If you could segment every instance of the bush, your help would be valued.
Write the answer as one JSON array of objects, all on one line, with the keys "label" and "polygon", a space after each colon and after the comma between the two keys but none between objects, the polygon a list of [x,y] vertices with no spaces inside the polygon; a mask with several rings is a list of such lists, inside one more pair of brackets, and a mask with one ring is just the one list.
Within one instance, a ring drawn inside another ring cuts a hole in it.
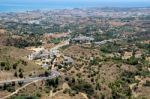
[{"label": "bush", "polygon": [[72,90],[74,90],[78,92],[83,92],[89,95],[90,95],[94,94],[94,90],[92,85],[86,82],[82,81],[80,81],[82,82],[71,86]]},{"label": "bush", "polygon": [[24,73],[20,72],[19,77],[22,78],[23,78],[23,74]]},{"label": "bush", "polygon": [[13,69],[16,69],[18,64],[16,63],[14,64],[13,65]]},{"label": "bush", "polygon": [[4,83],[3,88],[3,90],[6,90],[10,92],[14,92],[15,91],[15,87],[14,83]]},{"label": "bush", "polygon": [[25,82],[19,81],[18,84],[20,86],[22,86],[24,83]]},{"label": "bush", "polygon": [[57,88],[57,87],[59,83],[59,79],[57,78],[53,79],[50,79],[46,80],[45,85],[48,89],[49,88],[53,87]]},{"label": "bush", "polygon": [[10,99],[40,99],[38,97],[34,96],[15,96]]},{"label": "bush", "polygon": [[44,75],[47,77],[51,74],[47,71],[45,71]]},{"label": "bush", "polygon": [[118,49],[120,49],[119,45],[118,45],[114,43],[107,43],[109,44],[102,45],[100,49],[102,52],[106,53],[119,52],[120,50]]},{"label": "bush", "polygon": [[39,93],[36,94],[37,97],[41,97],[41,94]]},{"label": "bush", "polygon": [[118,80],[116,81],[115,82],[110,84],[109,86],[112,90],[112,99],[129,99],[131,96],[131,91],[127,84],[128,83],[123,82],[125,81]]},{"label": "bush", "polygon": [[3,67],[7,64],[5,62],[1,62],[0,65],[1,66]]},{"label": "bush", "polygon": [[144,86],[150,87],[150,81],[146,80],[146,84],[145,82]]},{"label": "bush", "polygon": [[48,42],[48,43],[52,43],[56,44],[60,43],[61,40],[59,39],[53,38],[55,39],[53,39],[49,41]]},{"label": "bush", "polygon": [[18,77],[18,75],[16,71],[14,74],[15,77]]},{"label": "bush", "polygon": [[139,59],[134,57],[133,55],[132,57],[131,57],[124,62],[131,65],[137,65],[139,60]]}]

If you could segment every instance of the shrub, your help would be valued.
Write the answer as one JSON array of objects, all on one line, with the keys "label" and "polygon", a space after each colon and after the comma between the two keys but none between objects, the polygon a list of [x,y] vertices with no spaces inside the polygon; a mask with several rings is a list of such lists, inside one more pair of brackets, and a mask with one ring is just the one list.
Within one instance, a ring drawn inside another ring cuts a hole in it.
[{"label": "shrub", "polygon": [[[94,94],[94,90],[92,85],[86,82],[82,81],[79,83],[74,85],[74,83],[71,87],[73,91],[74,90],[78,92],[83,92],[87,94],[90,95]],[[89,96],[89,97],[90,97],[91,96]]]},{"label": "shrub", "polygon": [[1,62],[0,65],[1,66],[3,67],[7,64],[5,62]]},{"label": "shrub", "polygon": [[146,80],[146,84],[145,82],[144,86],[150,87],[150,81]]}]

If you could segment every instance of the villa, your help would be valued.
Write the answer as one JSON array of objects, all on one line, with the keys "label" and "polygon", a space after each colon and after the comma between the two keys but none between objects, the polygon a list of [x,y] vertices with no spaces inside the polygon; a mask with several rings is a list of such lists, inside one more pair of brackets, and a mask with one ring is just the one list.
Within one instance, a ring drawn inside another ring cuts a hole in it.
[{"label": "villa", "polygon": [[94,41],[94,38],[85,36],[81,36],[74,38],[69,42],[74,43],[90,43]]}]

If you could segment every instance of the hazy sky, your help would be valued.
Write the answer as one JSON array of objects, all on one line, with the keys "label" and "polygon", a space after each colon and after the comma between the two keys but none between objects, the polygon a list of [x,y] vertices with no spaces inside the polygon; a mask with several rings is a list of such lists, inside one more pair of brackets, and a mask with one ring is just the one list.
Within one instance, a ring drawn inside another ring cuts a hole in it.
[{"label": "hazy sky", "polygon": [[117,2],[122,3],[131,3],[135,2],[133,3],[145,2],[150,3],[150,0],[0,0],[0,4],[17,4],[15,3],[19,4],[23,4],[21,3],[26,4],[33,3],[37,4],[35,3],[55,3],[53,2],[58,3],[63,3],[61,2],[66,3],[103,3],[104,2],[113,3]]},{"label": "hazy sky", "polygon": [[6,11],[27,10],[42,9],[61,8],[79,8],[96,7],[150,7],[150,0],[0,0],[0,12]]},{"label": "hazy sky", "polygon": [[10,3],[17,2],[21,3],[28,2],[52,2],[56,1],[59,2],[57,1],[62,2],[150,2],[150,0],[0,0],[0,2],[5,2],[3,3],[10,2]]}]

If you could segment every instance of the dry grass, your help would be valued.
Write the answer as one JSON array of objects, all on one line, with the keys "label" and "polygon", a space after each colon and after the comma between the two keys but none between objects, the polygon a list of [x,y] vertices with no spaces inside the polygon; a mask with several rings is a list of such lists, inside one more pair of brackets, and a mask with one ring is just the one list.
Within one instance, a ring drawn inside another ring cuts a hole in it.
[{"label": "dry grass", "polygon": [[[74,96],[70,96],[69,94],[65,94],[61,92],[59,93],[53,97],[51,98],[54,99],[86,99],[81,93]],[[45,99],[47,98],[42,98]]]},{"label": "dry grass", "polygon": [[83,48],[78,45],[74,45],[72,46],[68,47],[70,48],[65,49],[63,53],[68,56],[77,57],[82,57],[80,56],[84,57],[83,56],[87,58],[89,58],[93,56],[97,57],[95,56],[99,55],[99,50],[95,49],[90,49],[86,48],[88,49],[84,48]]},{"label": "dry grass", "polygon": [[0,74],[0,81],[4,80],[8,80],[13,79],[15,78],[13,73],[11,72],[5,71],[1,71]]},{"label": "dry grass", "polygon": [[[39,72],[43,72],[43,69],[41,68],[42,67],[36,64],[32,61],[30,61],[26,58],[25,57],[30,54],[30,51],[24,49],[14,48],[16,47],[11,47],[1,46],[0,49],[0,62],[4,61],[5,62],[9,62],[9,63],[12,69],[12,66],[12,65],[18,62],[20,62],[18,65],[16,70],[10,69],[12,70],[7,71],[9,72],[2,71],[6,73],[6,76],[0,78],[2,79],[4,78],[6,79],[11,78],[13,78],[14,72],[19,70],[20,67],[23,71],[24,76],[26,76],[26,77],[30,75],[30,74],[34,74],[35,75],[41,73]],[[21,63],[21,61],[25,61],[27,64],[25,65]],[[9,78],[8,76],[9,73]],[[8,77],[6,78],[4,77]]]},{"label": "dry grass", "polygon": [[1,98],[10,94],[10,93],[6,91],[0,91],[0,99],[3,99]]},{"label": "dry grass", "polygon": [[113,27],[122,26],[126,24],[127,23],[123,22],[121,22],[117,21],[119,22],[115,21],[110,21],[110,23],[109,21],[110,25],[115,26]]}]

